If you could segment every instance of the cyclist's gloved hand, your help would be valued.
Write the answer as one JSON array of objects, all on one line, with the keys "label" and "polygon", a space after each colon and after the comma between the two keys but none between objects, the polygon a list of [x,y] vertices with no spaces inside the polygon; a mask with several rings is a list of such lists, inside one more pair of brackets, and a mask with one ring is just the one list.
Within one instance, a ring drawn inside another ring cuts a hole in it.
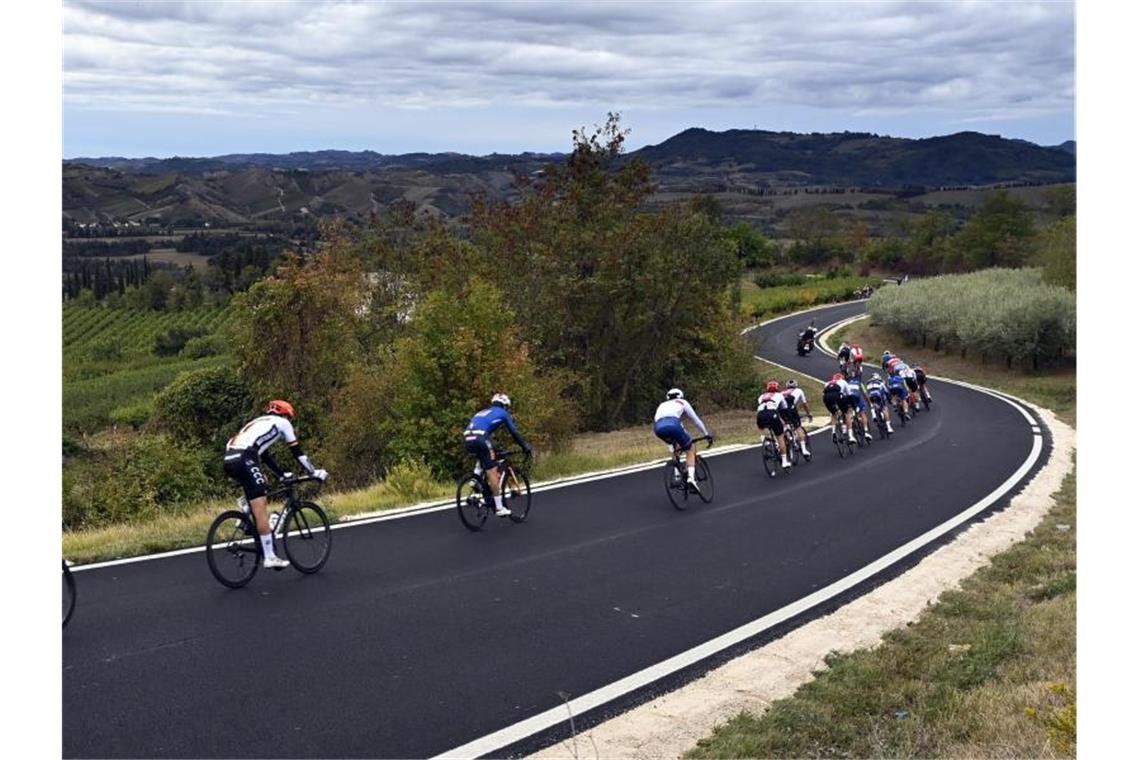
[{"label": "cyclist's gloved hand", "polygon": [[532,448],[528,446],[523,447],[524,456],[526,460],[531,460],[533,452]]},{"label": "cyclist's gloved hand", "polygon": [[285,472],[284,474],[283,472],[282,480],[290,480],[294,478],[294,474],[291,472]]},{"label": "cyclist's gloved hand", "polygon": [[710,446],[712,445],[715,439],[715,435],[714,435],[710,433],[707,438],[708,444]]},{"label": "cyclist's gloved hand", "polygon": [[323,482],[327,480],[328,476],[328,472],[323,469],[318,469],[313,472],[313,476],[317,478]]}]

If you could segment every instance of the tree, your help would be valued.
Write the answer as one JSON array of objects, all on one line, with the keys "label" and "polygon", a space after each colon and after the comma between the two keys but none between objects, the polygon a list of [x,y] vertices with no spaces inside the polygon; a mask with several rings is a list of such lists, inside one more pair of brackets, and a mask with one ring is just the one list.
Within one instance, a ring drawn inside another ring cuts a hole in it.
[{"label": "tree", "polygon": [[1046,212],[1051,216],[1058,219],[1075,215],[1077,202],[1075,185],[1052,186],[1044,191],[1044,196]]},{"label": "tree", "polygon": [[1000,190],[988,198],[953,241],[967,263],[974,269],[997,267],[1019,267],[1024,263],[1030,252],[1029,243],[1034,231],[1031,217],[1025,203],[1005,190]]},{"label": "tree", "polygon": [[1042,233],[1038,242],[1037,261],[1043,268],[1043,280],[1048,283],[1063,286],[1075,293],[1077,274],[1076,251],[1076,220],[1074,216],[1069,216],[1054,223]]}]

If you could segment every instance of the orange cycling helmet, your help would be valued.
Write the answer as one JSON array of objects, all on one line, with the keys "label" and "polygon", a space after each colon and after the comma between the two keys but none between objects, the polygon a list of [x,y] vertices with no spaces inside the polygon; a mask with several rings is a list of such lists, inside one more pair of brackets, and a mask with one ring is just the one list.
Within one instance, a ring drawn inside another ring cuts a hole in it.
[{"label": "orange cycling helmet", "polygon": [[274,400],[269,402],[266,413],[279,415],[291,418],[296,414],[293,407],[289,402],[282,400]]},{"label": "orange cycling helmet", "polygon": [[771,393],[778,392],[780,389],[779,383],[776,381],[769,381],[766,387],[766,391]]}]

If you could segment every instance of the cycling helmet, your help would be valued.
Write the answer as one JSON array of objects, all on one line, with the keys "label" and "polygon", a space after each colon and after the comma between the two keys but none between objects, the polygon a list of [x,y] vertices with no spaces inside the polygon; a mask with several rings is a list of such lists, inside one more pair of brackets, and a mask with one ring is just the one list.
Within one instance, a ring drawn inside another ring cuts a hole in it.
[{"label": "cycling helmet", "polygon": [[780,388],[778,382],[773,380],[768,382],[766,386],[766,392],[773,393],[778,392]]},{"label": "cycling helmet", "polygon": [[831,377],[831,382],[837,382],[843,380],[843,375],[840,373],[836,373]]},{"label": "cycling helmet", "polygon": [[879,373],[873,373],[871,380],[874,381],[881,381],[881,377]]},{"label": "cycling helmet", "polygon": [[797,381],[794,379],[788,379],[786,383],[786,387],[789,388],[796,388],[797,386]]},{"label": "cycling helmet", "polygon": [[508,408],[511,406],[511,400],[505,393],[497,393],[492,396],[491,403],[493,405],[497,405]]},{"label": "cycling helmet", "polygon": [[887,360],[891,358],[892,354],[888,351],[884,351],[882,355],[882,360]]},{"label": "cycling helmet", "polygon": [[289,402],[282,400],[271,400],[267,406],[266,413],[284,416],[290,418],[294,417],[295,413],[293,406]]},{"label": "cycling helmet", "polygon": [[678,388],[671,388],[667,393],[667,399],[684,399],[684,394],[682,390]]}]

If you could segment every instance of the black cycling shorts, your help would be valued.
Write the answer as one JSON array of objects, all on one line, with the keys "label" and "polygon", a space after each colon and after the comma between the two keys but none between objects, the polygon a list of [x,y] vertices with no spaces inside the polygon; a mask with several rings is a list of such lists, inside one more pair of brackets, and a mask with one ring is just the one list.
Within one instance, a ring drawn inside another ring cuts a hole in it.
[{"label": "black cycling shorts", "polygon": [[823,395],[823,402],[827,410],[833,415],[843,409],[843,400],[844,396],[841,390],[837,387],[825,388]]},{"label": "black cycling shorts", "polygon": [[493,448],[489,439],[482,436],[473,436],[471,437],[465,437],[465,450],[470,454],[478,458],[480,465],[485,472],[493,469],[496,465],[493,455]]},{"label": "black cycling shorts", "polygon": [[223,462],[223,469],[226,475],[241,484],[245,497],[248,501],[265,496],[268,492],[267,483],[262,464],[258,456],[248,450],[225,451]]},{"label": "black cycling shorts", "polygon": [[757,425],[760,430],[771,429],[776,436],[781,436],[784,432],[784,426],[779,413],[774,410],[769,410],[765,409],[757,412],[756,421]]},{"label": "black cycling shorts", "polygon": [[904,380],[908,389],[912,392],[917,392],[918,388],[918,384],[916,378],[906,377]]},{"label": "black cycling shorts", "polygon": [[915,370],[915,378],[917,382],[920,387],[925,385],[927,380],[926,376],[924,371],[919,370]]},{"label": "black cycling shorts", "polygon": [[802,426],[802,422],[798,410],[792,407],[788,407],[780,412],[782,418],[792,430],[795,430]]}]

